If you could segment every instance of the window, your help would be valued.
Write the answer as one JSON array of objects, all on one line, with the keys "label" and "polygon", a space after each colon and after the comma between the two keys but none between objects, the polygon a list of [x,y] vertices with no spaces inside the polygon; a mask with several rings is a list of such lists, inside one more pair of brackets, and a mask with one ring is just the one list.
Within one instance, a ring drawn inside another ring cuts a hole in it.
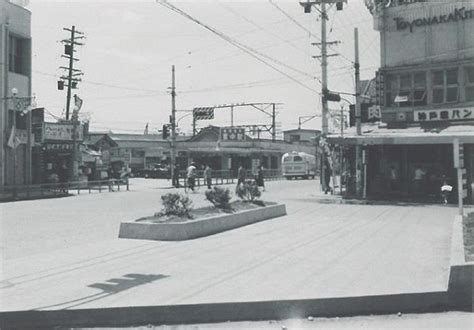
[{"label": "window", "polygon": [[288,157],[284,157],[283,162],[291,162],[292,161],[292,157],[290,156],[286,156]]},{"label": "window", "polygon": [[433,104],[452,103],[459,101],[459,91],[458,72],[458,68],[442,70],[436,70],[432,71],[432,100]]},{"label": "window", "polygon": [[9,36],[9,42],[8,46],[9,52],[9,71],[12,72],[24,75],[27,75],[29,72],[29,59],[30,55],[29,48],[29,43],[28,39],[18,38],[14,36]]},{"label": "window", "polygon": [[474,101],[474,66],[469,66],[464,68],[465,76],[465,97],[467,102],[472,101]]},{"label": "window", "polygon": [[298,156],[294,156],[293,160],[296,161],[302,161],[303,160],[302,157]]},{"label": "window", "polygon": [[394,106],[405,107],[427,105],[427,87],[426,72],[414,72],[391,75],[388,75],[386,81],[386,93],[385,98],[386,106]]}]

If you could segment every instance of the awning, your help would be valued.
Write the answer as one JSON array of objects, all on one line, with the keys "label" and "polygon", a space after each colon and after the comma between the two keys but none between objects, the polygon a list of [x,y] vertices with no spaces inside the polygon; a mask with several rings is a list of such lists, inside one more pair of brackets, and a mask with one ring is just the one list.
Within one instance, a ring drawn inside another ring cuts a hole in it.
[{"label": "awning", "polygon": [[399,145],[422,144],[452,144],[454,139],[458,139],[461,144],[474,144],[474,125],[457,125],[444,128],[437,128],[425,129],[421,127],[412,127],[404,129],[391,129],[374,127],[363,130],[361,135],[356,135],[353,128],[343,136],[339,135],[328,135],[327,140],[330,144],[347,145],[388,145],[392,144]]}]

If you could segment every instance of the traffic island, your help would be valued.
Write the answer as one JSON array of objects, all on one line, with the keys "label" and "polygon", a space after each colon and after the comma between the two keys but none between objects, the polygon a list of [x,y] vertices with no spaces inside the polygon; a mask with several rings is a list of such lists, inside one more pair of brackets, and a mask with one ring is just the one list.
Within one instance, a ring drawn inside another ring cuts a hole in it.
[{"label": "traffic island", "polygon": [[140,239],[170,241],[177,241],[193,239],[207,236],[248,225],[286,215],[286,205],[268,202],[264,202],[263,206],[244,202],[232,203],[233,212],[229,213],[219,209],[210,207],[197,209],[191,212],[192,219],[177,217],[169,219],[159,215],[143,218],[133,221],[122,222],[120,225],[119,238]]}]

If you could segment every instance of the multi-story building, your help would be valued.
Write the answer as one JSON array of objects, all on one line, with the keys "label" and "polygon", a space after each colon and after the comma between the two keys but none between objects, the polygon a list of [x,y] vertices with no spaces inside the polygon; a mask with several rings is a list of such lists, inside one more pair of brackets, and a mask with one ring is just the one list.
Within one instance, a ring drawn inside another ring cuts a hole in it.
[{"label": "multi-story building", "polygon": [[[25,100],[31,96],[31,14],[27,9],[8,0],[0,0],[0,146],[0,187],[6,185],[31,183],[31,144],[27,143],[27,116],[21,111],[15,111],[12,90],[16,92],[16,98]],[[15,121],[16,125],[13,136],[12,131]]]},{"label": "multi-story building", "polygon": [[[374,18],[374,28],[380,32],[381,66],[377,73],[377,102],[381,109],[382,125],[372,127],[361,135],[348,135],[336,142],[348,145],[360,145],[364,148],[365,182],[368,196],[392,195],[413,198],[438,198],[440,186],[446,180],[457,189],[462,189],[469,202],[473,202],[472,186],[474,161],[474,1],[406,0],[367,0],[366,3]],[[453,146],[455,139],[463,146],[460,154],[464,156],[463,187],[457,187],[457,172],[453,158],[457,151]]]}]

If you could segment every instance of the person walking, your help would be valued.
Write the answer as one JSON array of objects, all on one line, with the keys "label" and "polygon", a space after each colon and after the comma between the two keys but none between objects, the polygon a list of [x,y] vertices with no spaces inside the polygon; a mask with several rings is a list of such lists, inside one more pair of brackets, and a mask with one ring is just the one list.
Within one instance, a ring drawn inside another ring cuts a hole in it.
[{"label": "person walking", "polygon": [[241,164],[238,169],[237,178],[237,189],[241,183],[245,183],[246,175],[246,171],[242,164]]},{"label": "person walking", "polygon": [[175,164],[174,169],[172,180],[172,184],[175,188],[179,188],[180,187],[179,180],[180,169],[179,164]]},{"label": "person walking", "polygon": [[210,189],[211,189],[212,179],[212,170],[208,163],[204,170],[203,176],[204,174],[204,180],[207,185],[207,188]]},{"label": "person walking", "polygon": [[186,172],[187,182],[188,187],[194,192],[195,183],[196,171],[196,167],[194,162],[191,162],[191,163],[188,167]]},{"label": "person walking", "polygon": [[256,181],[257,187],[262,187],[263,189],[263,191],[265,191],[264,178],[264,171],[262,165],[259,165],[257,169],[256,176]]},{"label": "person walking", "polygon": [[329,162],[326,162],[326,165],[324,171],[324,193],[326,194],[329,193],[327,192],[332,193],[332,189],[330,184],[332,173],[332,171]]}]

